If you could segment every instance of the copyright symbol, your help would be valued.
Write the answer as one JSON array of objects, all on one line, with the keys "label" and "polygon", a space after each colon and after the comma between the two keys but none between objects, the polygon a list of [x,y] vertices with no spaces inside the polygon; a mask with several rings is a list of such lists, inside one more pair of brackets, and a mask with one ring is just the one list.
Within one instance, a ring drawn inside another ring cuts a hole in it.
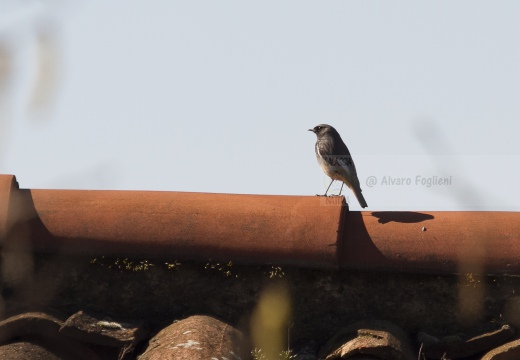
[{"label": "copyright symbol", "polygon": [[366,184],[368,187],[372,187],[376,185],[377,185],[377,178],[374,176],[369,176],[366,180]]}]

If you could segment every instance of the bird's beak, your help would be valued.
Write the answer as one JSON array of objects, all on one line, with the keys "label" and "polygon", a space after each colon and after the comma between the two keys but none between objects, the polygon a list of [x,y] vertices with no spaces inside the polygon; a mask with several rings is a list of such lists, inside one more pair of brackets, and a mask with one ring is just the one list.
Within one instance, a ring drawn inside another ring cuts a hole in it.
[{"label": "bird's beak", "polygon": [[308,129],[308,131],[310,131],[314,132],[314,129]]}]

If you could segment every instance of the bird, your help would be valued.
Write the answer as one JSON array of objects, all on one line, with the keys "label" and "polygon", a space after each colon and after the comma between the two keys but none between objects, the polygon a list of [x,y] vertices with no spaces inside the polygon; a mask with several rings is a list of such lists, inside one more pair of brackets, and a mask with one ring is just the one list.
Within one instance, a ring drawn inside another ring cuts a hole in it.
[{"label": "bird", "polygon": [[318,163],[325,174],[331,178],[332,180],[327,189],[324,196],[327,196],[327,192],[335,179],[343,182],[340,190],[340,196],[344,184],[352,190],[362,208],[364,208],[368,206],[363,196],[356,170],[354,162],[347,147],[334,127],[326,124],[320,124],[309,130],[315,133],[317,137],[315,147],[315,151]]}]

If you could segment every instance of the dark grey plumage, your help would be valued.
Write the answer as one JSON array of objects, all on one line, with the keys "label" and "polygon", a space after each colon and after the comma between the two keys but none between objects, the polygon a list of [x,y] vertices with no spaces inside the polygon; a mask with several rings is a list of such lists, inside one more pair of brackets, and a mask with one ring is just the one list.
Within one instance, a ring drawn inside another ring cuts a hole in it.
[{"label": "dark grey plumage", "polygon": [[368,207],[363,196],[356,170],[353,160],[347,147],[342,140],[340,135],[332,126],[325,124],[320,124],[308,130],[314,132],[317,136],[317,141],[315,145],[316,156],[319,164],[322,169],[332,180],[325,194],[326,195],[331,185],[334,180],[340,180],[352,190],[362,208]]}]

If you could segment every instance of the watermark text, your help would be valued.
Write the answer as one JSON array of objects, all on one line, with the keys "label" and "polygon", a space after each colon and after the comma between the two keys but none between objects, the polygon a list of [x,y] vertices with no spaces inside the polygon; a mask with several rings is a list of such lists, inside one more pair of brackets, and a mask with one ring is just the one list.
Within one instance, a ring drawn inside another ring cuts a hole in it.
[{"label": "watermark text", "polygon": [[388,175],[384,175],[378,179],[376,176],[371,176],[367,177],[365,182],[368,187],[381,186],[422,186],[426,187],[439,186],[451,186],[453,182],[452,176],[427,176],[417,175],[413,178],[414,177],[400,177]]}]

